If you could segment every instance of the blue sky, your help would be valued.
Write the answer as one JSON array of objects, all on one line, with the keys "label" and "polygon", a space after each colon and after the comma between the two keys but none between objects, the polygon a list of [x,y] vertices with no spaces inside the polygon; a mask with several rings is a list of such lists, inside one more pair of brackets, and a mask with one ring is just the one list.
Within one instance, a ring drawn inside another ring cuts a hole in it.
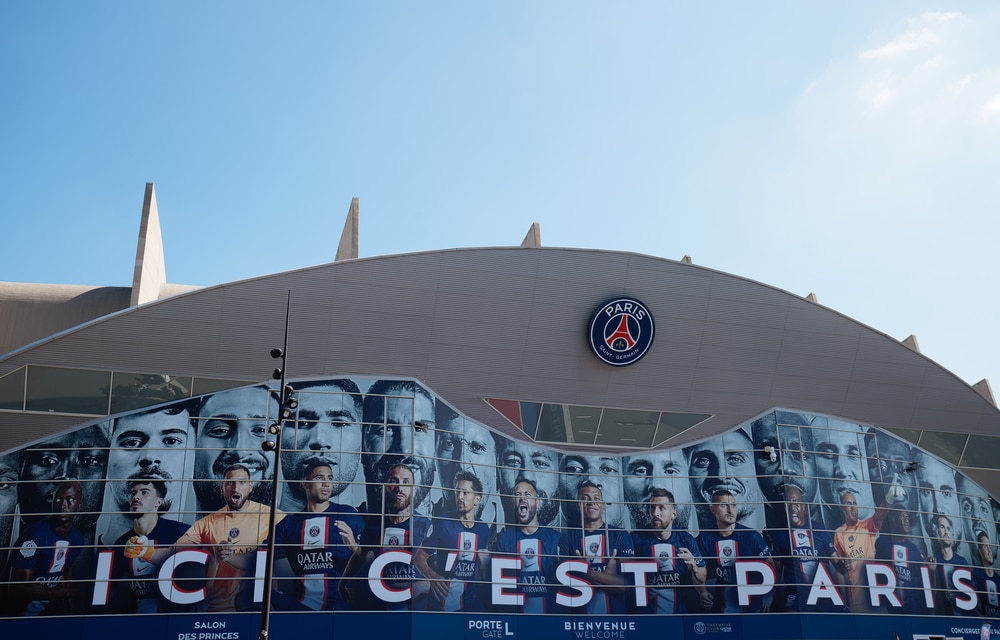
[{"label": "blue sky", "polygon": [[758,280],[818,301],[900,340],[915,333],[924,353],[971,384],[985,377],[1000,388],[1000,344],[996,338],[1000,165],[1000,7],[991,2],[910,2],[618,3],[614,2],[303,2],[281,7],[263,3],[3,2],[0,18],[0,280],[125,286],[130,285],[144,182],[156,183],[169,282],[207,285],[331,261],[351,197],[361,197],[361,256],[457,247],[519,244],[532,222],[539,221],[545,245],[625,250],[677,259],[688,253],[698,264]]}]

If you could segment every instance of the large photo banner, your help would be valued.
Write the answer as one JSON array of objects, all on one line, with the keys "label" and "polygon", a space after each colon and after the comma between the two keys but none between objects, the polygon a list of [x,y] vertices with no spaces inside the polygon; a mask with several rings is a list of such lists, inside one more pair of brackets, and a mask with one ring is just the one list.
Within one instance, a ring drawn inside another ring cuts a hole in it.
[{"label": "large photo banner", "polygon": [[[822,415],[775,408],[723,435],[682,447],[622,455],[613,451],[576,452],[553,444],[508,437],[462,415],[414,379],[355,377],[290,382],[298,405],[281,430],[281,465],[262,446],[279,412],[277,389],[262,384],[177,400],[93,422],[0,456],[0,586],[3,614],[21,629],[33,618],[80,617],[126,626],[121,615],[189,614],[234,629],[262,605],[272,479],[280,466],[271,608],[288,613],[334,612],[346,614],[341,623],[311,621],[309,625],[357,625],[369,615],[417,629],[428,614],[448,612],[466,637],[534,636],[549,628],[570,637],[653,637],[666,629],[664,615],[687,637],[740,637],[756,624],[735,614],[824,614],[796,617],[794,637],[812,620],[842,620],[824,628],[862,624],[836,614],[871,614],[870,623],[903,613],[915,621],[948,619],[942,628],[954,638],[976,635],[1000,613],[996,550],[1000,506],[993,497],[950,465],[882,429]],[[223,640],[226,632],[195,628],[165,634],[173,640]]]}]

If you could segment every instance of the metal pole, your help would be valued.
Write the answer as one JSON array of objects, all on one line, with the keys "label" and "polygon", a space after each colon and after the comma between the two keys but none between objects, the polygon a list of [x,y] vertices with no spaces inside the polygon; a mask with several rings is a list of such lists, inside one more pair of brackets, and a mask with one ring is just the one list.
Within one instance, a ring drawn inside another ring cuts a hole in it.
[{"label": "metal pole", "polygon": [[281,460],[281,432],[286,410],[295,408],[290,402],[293,389],[286,385],[286,372],[285,361],[287,349],[290,300],[290,289],[286,303],[286,313],[283,346],[281,350],[271,350],[272,357],[281,359],[282,367],[274,372],[280,380],[279,411],[277,422],[269,426],[269,431],[274,437],[273,441],[269,439],[262,444],[264,451],[274,451],[274,469],[272,479],[267,540],[265,555],[264,588],[262,600],[259,640],[268,640],[269,630],[274,559],[275,531],[277,515],[278,493],[278,483]]}]

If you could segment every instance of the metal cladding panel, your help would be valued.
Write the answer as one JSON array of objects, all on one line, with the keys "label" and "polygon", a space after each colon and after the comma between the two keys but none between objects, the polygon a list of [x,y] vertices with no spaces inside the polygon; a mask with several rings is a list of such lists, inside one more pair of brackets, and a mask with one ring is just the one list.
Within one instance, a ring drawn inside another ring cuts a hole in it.
[{"label": "metal cladding panel", "polygon": [[[273,365],[266,352],[282,340],[286,297],[291,293],[288,373],[302,377],[334,374],[403,375],[419,378],[469,416],[489,416],[487,423],[506,430],[506,422],[481,402],[483,396],[716,414],[698,430],[706,437],[732,426],[732,416],[752,416],[773,406],[799,407],[901,428],[1000,432],[1000,413],[960,380],[892,339],[799,296],[705,268],[636,254],[552,248],[498,248],[443,251],[351,260],[197,290],[114,314],[36,345],[0,362],[0,374],[24,363],[259,380],[267,380]],[[601,302],[622,295],[636,296],[648,306],[656,321],[656,338],[645,359],[630,367],[611,368],[590,353],[585,336],[590,317]]]},{"label": "metal cladding panel", "polygon": [[817,333],[851,336],[858,336],[871,330],[830,309],[802,299],[788,306],[788,328],[805,330]]},{"label": "metal cladding panel", "polygon": [[810,361],[809,355],[789,349],[783,347],[776,366],[776,371],[778,375],[808,377],[816,379],[832,380],[848,380],[854,370],[856,361],[853,350],[844,351],[844,357],[835,357],[831,356],[817,361]]},{"label": "metal cladding panel", "polygon": [[772,396],[776,399],[790,397],[798,399],[800,408],[819,406],[824,407],[823,412],[842,416],[842,407],[847,395],[850,384],[847,379],[840,377],[829,378],[812,375],[788,375],[783,371],[774,377],[772,391]]},{"label": "metal cladding panel", "polygon": [[761,348],[732,348],[723,350],[702,349],[698,364],[698,368],[724,368],[747,373],[751,375],[772,377],[776,372],[779,359],[779,351]]},{"label": "metal cladding panel", "polygon": [[[804,363],[810,364],[820,358],[811,358],[810,356],[829,357],[831,353],[838,353],[842,356],[854,356],[858,351],[860,342],[858,330],[851,334],[822,332],[793,327],[790,322],[784,331],[782,337],[782,351],[793,354]],[[793,312],[789,312],[790,319]]]},{"label": "metal cladding panel", "polygon": [[716,316],[711,320],[707,320],[703,323],[702,344],[704,349],[756,348],[776,351],[780,349],[782,341],[782,330],[778,327],[751,327],[740,323],[739,318],[734,318],[728,314],[720,317]]}]

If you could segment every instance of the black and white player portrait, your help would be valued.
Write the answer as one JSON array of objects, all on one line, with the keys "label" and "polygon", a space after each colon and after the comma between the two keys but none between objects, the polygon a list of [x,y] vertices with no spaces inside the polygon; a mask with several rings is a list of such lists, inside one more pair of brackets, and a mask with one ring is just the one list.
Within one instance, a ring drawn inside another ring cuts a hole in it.
[{"label": "black and white player portrait", "polygon": [[222,480],[226,469],[234,464],[241,464],[249,471],[253,489],[249,500],[266,504],[271,503],[268,483],[261,481],[270,479],[275,461],[273,452],[264,452],[261,447],[269,425],[277,416],[278,402],[274,393],[265,387],[258,386],[227,390],[206,397],[202,400],[196,422],[195,491],[198,512],[205,513],[216,511],[225,505],[222,490]]},{"label": "black and white player portrait", "polygon": [[414,477],[414,494],[411,507],[415,514],[428,514],[431,509],[427,498],[435,485],[436,469],[434,458],[436,451],[436,429],[435,398],[424,388],[411,380],[378,380],[368,390],[364,398],[362,438],[362,462],[367,488],[367,512],[376,514],[381,510],[383,486],[388,478],[388,470],[401,462],[412,469]]},{"label": "black and white player portrait", "polygon": [[299,403],[293,420],[286,421],[282,429],[282,474],[285,480],[280,503],[282,510],[291,513],[305,510],[306,500],[302,482],[307,467],[321,461],[332,471],[333,480],[332,497],[341,496],[358,478],[361,461],[361,427],[363,399],[357,384],[348,378],[334,380],[297,383],[295,397]]}]

